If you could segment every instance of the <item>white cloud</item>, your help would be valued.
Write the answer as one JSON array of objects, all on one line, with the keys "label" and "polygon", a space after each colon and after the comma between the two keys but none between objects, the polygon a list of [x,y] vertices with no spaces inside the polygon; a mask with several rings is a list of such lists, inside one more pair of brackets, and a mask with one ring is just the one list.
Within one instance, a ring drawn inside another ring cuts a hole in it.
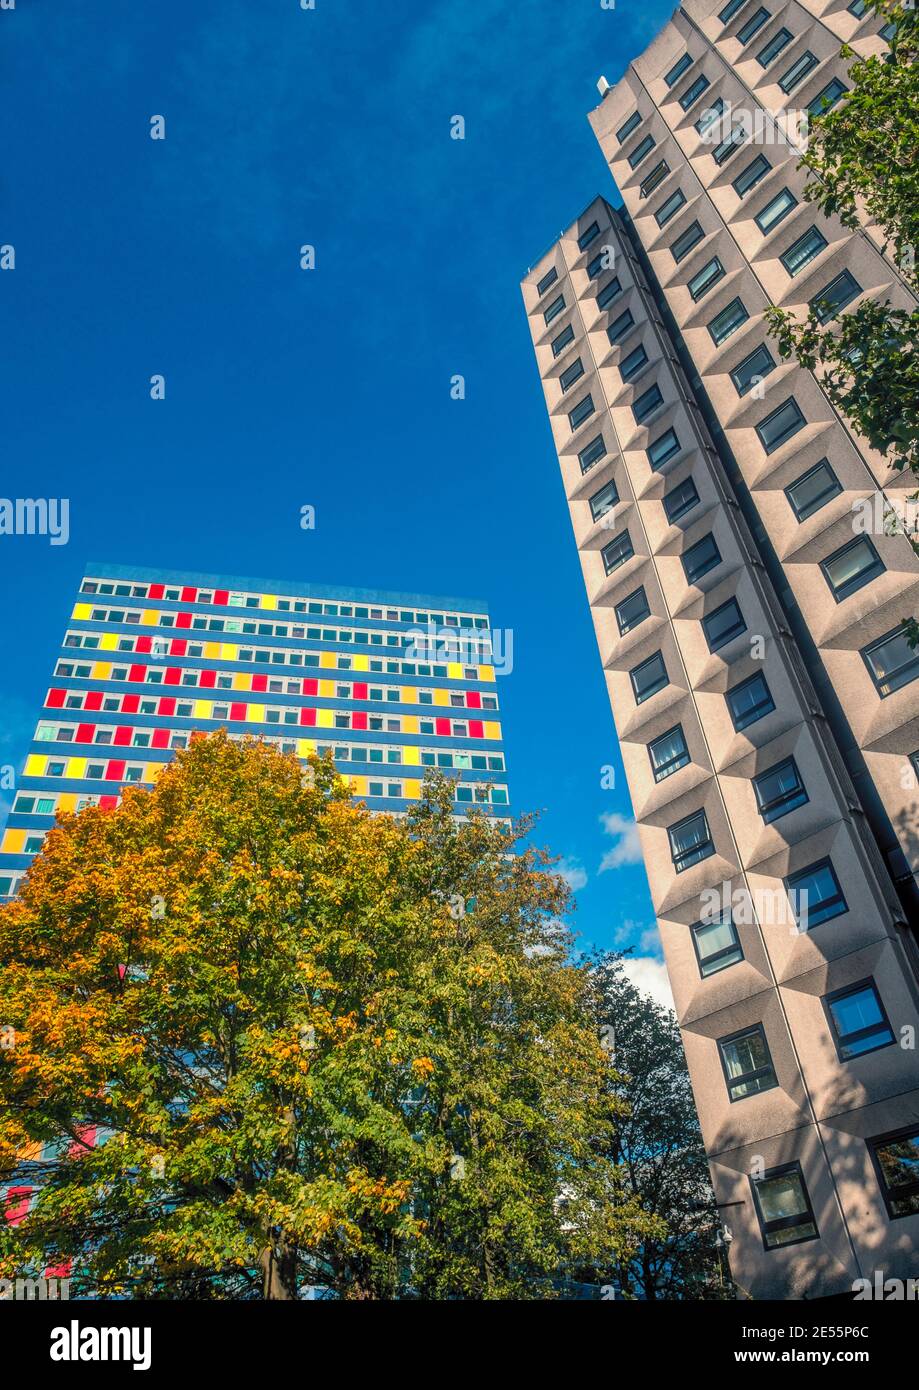
[{"label": "white cloud", "polygon": [[617,813],[605,813],[600,817],[605,833],[617,837],[617,843],[604,855],[599,868],[599,872],[632,864],[642,863],[642,856],[636,821]]},{"label": "white cloud", "polygon": [[624,972],[634,986],[643,993],[650,995],[653,1000],[664,1008],[674,1009],[674,1001],[666,968],[662,962],[651,957],[632,957],[626,956],[622,962]]},{"label": "white cloud", "polygon": [[579,861],[575,859],[563,858],[555,868],[555,872],[567,882],[570,888],[574,891],[584,887],[589,879],[587,873]]}]

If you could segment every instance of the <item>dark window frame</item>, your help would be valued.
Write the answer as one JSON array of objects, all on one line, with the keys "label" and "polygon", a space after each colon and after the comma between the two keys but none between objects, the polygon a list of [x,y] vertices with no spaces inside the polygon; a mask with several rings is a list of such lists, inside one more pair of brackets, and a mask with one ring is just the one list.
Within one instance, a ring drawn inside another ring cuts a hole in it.
[{"label": "dark window frame", "polygon": [[[702,919],[690,925],[690,934],[701,979],[706,979],[744,960],[745,956],[731,910],[727,911],[707,920]],[[698,935],[700,931],[713,926],[730,926],[734,940],[731,945],[721,948],[707,957],[703,957],[699,947]],[[712,968],[706,969],[707,964]]]},{"label": "dark window frame", "polygon": [[823,900],[818,910],[823,911],[828,907],[832,909],[817,922],[811,922],[811,909],[808,903],[806,931],[811,931],[850,910],[833,863],[829,855],[824,857],[784,877],[782,881],[784,890],[796,921],[800,928],[800,882],[807,877],[815,875],[820,870],[827,870],[835,886],[835,893]]},{"label": "dark window frame", "polygon": [[[654,782],[659,783],[676,773],[691,762],[688,746],[681,724],[677,724],[650,741],[647,746]],[[683,748],[666,762],[659,764],[655,763],[652,750],[656,744],[678,732]]]},{"label": "dark window frame", "polygon": [[[751,778],[757,809],[765,824],[770,825],[808,804],[810,799],[794,756],[788,756],[773,764]],[[774,776],[788,768],[793,769],[796,780],[796,787],[765,800],[758,784],[763,779]]]},{"label": "dark window frame", "polygon": [[[785,488],[784,493],[797,520],[802,523],[844,490],[826,457],[824,457]],[[832,484],[817,496],[805,510],[799,510],[792,495],[793,489],[801,485],[822,469],[826,469],[832,479]]]},{"label": "dark window frame", "polygon": [[[658,650],[650,656],[628,671],[636,706],[644,703],[669,685],[670,681],[662,651]],[[656,662],[660,663],[662,680],[659,676],[654,686],[640,692],[636,680],[636,675]]]},{"label": "dark window frame", "polygon": [[916,1210],[896,1212],[892,1204],[898,1200],[908,1200],[914,1197],[919,1198],[919,1179],[903,1185],[906,1189],[904,1197],[896,1198],[896,1190],[890,1188],[878,1155],[878,1150],[905,1139],[911,1140],[919,1137],[919,1125],[913,1124],[870,1138],[866,1141],[888,1217],[890,1221],[902,1219],[919,1214],[919,1201],[917,1201]]},{"label": "dark window frame", "polygon": [[[757,1022],[716,1040],[724,1079],[729,1098],[731,1104],[750,1099],[778,1087],[779,1083],[764,1024]],[[724,1049],[726,1045],[735,1044],[741,1040],[755,1035],[761,1036],[768,1060],[767,1064],[733,1077],[729,1076]],[[734,1095],[735,1088],[767,1076],[772,1076],[771,1084],[759,1088],[749,1095]]]},{"label": "dark window frame", "polygon": [[[820,1232],[800,1162],[796,1160],[766,1170],[758,1180],[749,1174],[754,1206],[759,1224],[765,1251],[784,1250],[801,1243],[820,1238]],[[804,1201],[804,1210],[789,1217],[767,1220],[759,1197],[758,1184],[767,1182],[793,1172],[797,1175]],[[813,1226],[813,1234],[805,1234],[794,1240],[770,1244],[768,1237],[774,1233],[806,1225]]]},{"label": "dark window frame", "polygon": [[[873,977],[866,977],[821,997],[829,1031],[835,1045],[838,1059],[842,1064],[848,1064],[862,1057],[896,1044],[896,1037],[875,981]],[[847,1034],[840,1033],[835,1016],[832,1011],[832,1005],[852,995],[868,991],[873,994],[880,1016],[880,1022]],[[846,1053],[846,1046],[865,1040],[883,1028],[889,1035],[886,1040],[878,1042],[873,1046],[851,1053]]]}]

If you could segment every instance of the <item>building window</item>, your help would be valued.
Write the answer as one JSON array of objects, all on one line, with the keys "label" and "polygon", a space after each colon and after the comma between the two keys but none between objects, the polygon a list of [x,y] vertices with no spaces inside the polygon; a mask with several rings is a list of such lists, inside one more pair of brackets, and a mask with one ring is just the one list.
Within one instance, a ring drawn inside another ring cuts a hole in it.
[{"label": "building window", "polygon": [[692,299],[697,302],[724,276],[725,271],[718,257],[714,257],[688,281],[688,289]]},{"label": "building window", "polygon": [[914,1126],[872,1139],[867,1144],[875,1166],[880,1187],[890,1219],[919,1214],[919,1127]]},{"label": "building window", "polygon": [[795,762],[793,758],[789,758],[751,779],[759,811],[765,823],[769,824],[807,803],[809,799]]},{"label": "building window", "polygon": [[714,343],[718,347],[741,326],[749,319],[749,314],[740,298],[735,298],[726,308],[718,313],[707,326]]},{"label": "building window", "polygon": [[787,877],[783,881],[795,919],[803,930],[809,930],[849,910],[830,858],[825,858]]},{"label": "building window", "polygon": [[700,136],[704,136],[706,132],[719,118],[725,110],[725,104],[723,99],[719,97],[714,100],[703,112],[699,119],[694,123],[694,127]]},{"label": "building window", "polygon": [[605,515],[612,510],[619,500],[619,495],[615,483],[611,481],[589,499],[591,514],[594,521],[598,521]]},{"label": "building window", "polygon": [[768,1170],[761,1178],[750,1178],[756,1210],[765,1249],[776,1249],[817,1238],[819,1233],[799,1163],[795,1162]]},{"label": "building window", "polygon": [[762,381],[775,367],[775,363],[765,345],[760,345],[729,374],[738,394],[741,398],[750,391],[752,387]]},{"label": "building window", "polygon": [[580,377],[584,375],[584,369],[582,361],[579,356],[575,362],[568,366],[560,375],[559,379],[561,388],[563,393],[567,391]]},{"label": "building window", "polygon": [[618,144],[622,144],[642,122],[643,116],[636,110],[617,131],[616,136]]},{"label": "building window", "polygon": [[624,636],[635,628],[651,614],[644,588],[640,587],[617,605],[614,610],[620,634]]},{"label": "building window", "polygon": [[812,226],[787,249],[780,257],[781,263],[792,278],[796,276],[827,247],[828,243],[816,226]]},{"label": "building window", "polygon": [[691,510],[699,501],[699,496],[692,477],[690,476],[676,485],[669,493],[665,494],[662,500],[665,513],[669,522],[673,524]]},{"label": "building window", "polygon": [[642,162],[656,145],[656,139],[649,133],[642,139],[628,158],[629,167],[633,170]]},{"label": "building window", "polygon": [[807,51],[799,57],[780,79],[778,84],[782,92],[787,95],[793,91],[817,65],[818,60],[812,52]]},{"label": "building window", "polygon": [[684,112],[688,111],[695,102],[710,85],[709,80],[705,76],[700,74],[694,81],[679,100],[679,104]]},{"label": "building window", "polygon": [[614,538],[601,552],[607,576],[618,568],[634,555],[634,551],[628,530],[625,530],[622,534]]},{"label": "building window", "polygon": [[741,1032],[719,1040],[718,1044],[730,1101],[734,1102],[771,1089],[778,1085],[767,1043],[763,1026],[758,1024]]},{"label": "building window", "polygon": [[783,188],[762,210],[754,219],[763,234],[768,234],[780,223],[797,204],[797,200],[788,188]]},{"label": "building window", "polygon": [[606,267],[604,263],[604,254],[602,251],[590,261],[587,267],[587,274],[589,279],[596,279]]},{"label": "building window", "polygon": [[816,317],[821,324],[825,324],[862,292],[862,288],[847,269],[836,277],[819,293],[810,300],[809,307],[816,312]]},{"label": "building window", "polygon": [[569,324],[562,331],[552,342],[551,345],[553,356],[557,358],[561,353],[574,339],[574,332],[573,327]]},{"label": "building window", "polygon": [[728,136],[717,145],[712,151],[713,159],[718,167],[722,166],[744,145],[748,142],[749,136],[743,125],[740,124],[732,128]]},{"label": "building window", "polygon": [[629,672],[636,704],[642,703],[667,686],[669,682],[662,653],[658,652]]},{"label": "building window", "polygon": [[753,189],[770,170],[771,166],[767,158],[760,153],[741,173],[733,182],[732,186],[738,197],[742,198]]},{"label": "building window", "polygon": [[578,239],[578,244],[579,250],[583,252],[595,239],[600,234],[600,228],[598,222],[594,221]]},{"label": "building window", "polygon": [[594,412],[595,408],[592,400],[592,396],[588,394],[569,412],[568,417],[570,422],[571,430],[575,432]]},{"label": "building window", "polygon": [[825,996],[824,1003],[840,1061],[847,1062],[857,1057],[893,1044],[895,1039],[873,980],[864,980]]},{"label": "building window", "polygon": [[655,219],[659,228],[663,228],[676,214],[685,203],[687,198],[681,189],[677,189],[668,197],[655,214]]},{"label": "building window", "polygon": [[737,601],[732,598],[702,619],[702,625],[710,651],[714,652],[738,635],[746,631],[746,625]]},{"label": "building window", "polygon": [[765,678],[758,673],[734,687],[726,693],[726,700],[735,731],[739,732],[774,710],[775,704]]},{"label": "building window", "polygon": [[719,564],[722,558],[712,533],[709,533],[685,552],[681,558],[687,582],[693,584]]},{"label": "building window", "polygon": [[759,52],[756,56],[756,60],[763,69],[767,68],[792,40],[793,36],[789,30],[783,26]]},{"label": "building window", "polygon": [[694,221],[672,244],[670,249],[675,262],[678,263],[686,257],[689,253],[704,237],[703,229],[698,221]]},{"label": "building window", "polygon": [[632,407],[633,416],[638,424],[652,414],[663,401],[663,397],[659,387],[656,383],[634,401]]},{"label": "building window", "polygon": [[565,310],[565,300],[563,295],[559,295],[547,309],[544,313],[544,320],[547,326]]},{"label": "building window", "polygon": [[648,751],[655,782],[661,782],[691,761],[681,726],[678,725],[648,743]]},{"label": "building window", "polygon": [[614,320],[607,330],[607,334],[609,342],[614,345],[629,331],[634,324],[634,319],[630,310],[626,310]]},{"label": "building window", "polygon": [[680,452],[681,446],[675,429],[670,428],[653,442],[646,451],[651,468],[655,470],[659,468],[670,459]]},{"label": "building window", "polygon": [[852,2],[847,8],[849,13],[853,14],[857,18],[862,18],[868,7],[867,0],[852,0]]},{"label": "building window", "polygon": [[627,383],[635,377],[649,361],[648,356],[644,346],[640,345],[622,360],[620,367],[620,375],[623,383]]},{"label": "building window", "polygon": [[884,572],[885,567],[871,541],[866,537],[862,536],[844,546],[821,562],[820,567],[836,601],[840,602]]},{"label": "building window", "polygon": [[598,292],[597,299],[597,305],[599,309],[603,309],[616,297],[621,293],[621,284],[618,278],[614,277]]},{"label": "building window", "polygon": [[804,521],[842,491],[842,487],[829,465],[828,460],[824,458],[784,490],[789,503],[798,521]]},{"label": "building window", "polygon": [[681,57],[665,75],[664,80],[668,88],[672,88],[675,84],[694,62],[694,58],[688,53],[684,53]]},{"label": "building window", "polygon": [[550,286],[558,280],[558,273],[557,268],[553,266],[537,283],[537,295],[541,297]]},{"label": "building window", "polygon": [[770,13],[764,8],[760,7],[745,23],[738,31],[737,38],[743,47],[761,30],[771,17]]},{"label": "building window", "polygon": [[743,960],[743,952],[730,911],[708,920],[695,923],[689,928],[694,947],[701,977],[705,978]]},{"label": "building window", "polygon": [[806,421],[794,398],[789,398],[758,425],[756,431],[767,455],[775,451],[783,445],[805,425]]},{"label": "building window", "polygon": [[719,19],[723,24],[727,25],[747,2],[747,0],[729,0],[728,4],[719,13]]},{"label": "building window", "polygon": [[909,646],[907,625],[905,624],[862,650],[862,655],[881,698],[885,698],[919,677],[919,648]]},{"label": "building window", "polygon": [[672,859],[676,872],[680,873],[714,854],[715,850],[704,811],[700,810],[668,829],[668,834]]},{"label": "building window", "polygon": [[810,115],[819,115],[830,109],[848,90],[844,84],[837,78],[833,78],[813,99],[807,106],[807,110]]},{"label": "building window", "polygon": [[648,197],[663,181],[671,169],[665,159],[661,160],[639,186],[639,195],[641,199]]},{"label": "building window", "polygon": [[599,435],[579,452],[578,457],[581,473],[585,474],[601,459],[606,455],[605,443],[602,435]]}]

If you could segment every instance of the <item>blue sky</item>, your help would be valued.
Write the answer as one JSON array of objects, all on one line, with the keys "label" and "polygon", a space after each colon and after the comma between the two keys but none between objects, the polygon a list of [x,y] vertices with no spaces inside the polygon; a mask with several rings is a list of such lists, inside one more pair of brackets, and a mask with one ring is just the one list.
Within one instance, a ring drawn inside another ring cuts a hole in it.
[{"label": "blue sky", "polygon": [[[0,274],[7,333],[1,384],[4,496],[71,498],[70,544],[54,548],[42,537],[0,536],[0,763],[21,763],[78,579],[89,556],[152,566],[487,597],[495,625],[514,629],[515,670],[500,686],[514,804],[544,811],[538,837],[563,856],[578,896],[575,925],[588,943],[636,945],[639,956],[656,956],[650,900],[519,290],[519,278],[599,191],[614,199],[613,183],[586,120],[601,72],[613,83],[669,16],[672,4],[621,0],[609,11],[596,0],[430,0],[430,4],[321,0],[308,12],[295,0],[159,0],[154,6],[95,0],[91,7],[25,5],[0,13],[5,113],[0,242],[16,246],[16,271]],[[316,246],[316,270],[299,269],[299,247]],[[166,399],[150,400],[150,377],[165,375]],[[166,140],[149,139],[151,116],[165,116]],[[316,530],[299,528],[303,505],[316,507]],[[465,376],[466,400],[451,400],[450,378]],[[449,138],[454,114],[465,117],[465,141]],[[601,789],[603,765],[616,767],[617,788]]]}]

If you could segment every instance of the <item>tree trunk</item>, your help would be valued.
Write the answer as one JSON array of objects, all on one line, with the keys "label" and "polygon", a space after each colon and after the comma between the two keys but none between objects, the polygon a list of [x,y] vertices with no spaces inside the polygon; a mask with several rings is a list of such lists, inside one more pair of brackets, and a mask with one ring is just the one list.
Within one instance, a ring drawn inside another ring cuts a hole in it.
[{"label": "tree trunk", "polygon": [[282,1240],[273,1245],[267,1246],[260,1254],[259,1263],[263,1273],[263,1298],[267,1300],[297,1300],[296,1277],[296,1249]]}]

